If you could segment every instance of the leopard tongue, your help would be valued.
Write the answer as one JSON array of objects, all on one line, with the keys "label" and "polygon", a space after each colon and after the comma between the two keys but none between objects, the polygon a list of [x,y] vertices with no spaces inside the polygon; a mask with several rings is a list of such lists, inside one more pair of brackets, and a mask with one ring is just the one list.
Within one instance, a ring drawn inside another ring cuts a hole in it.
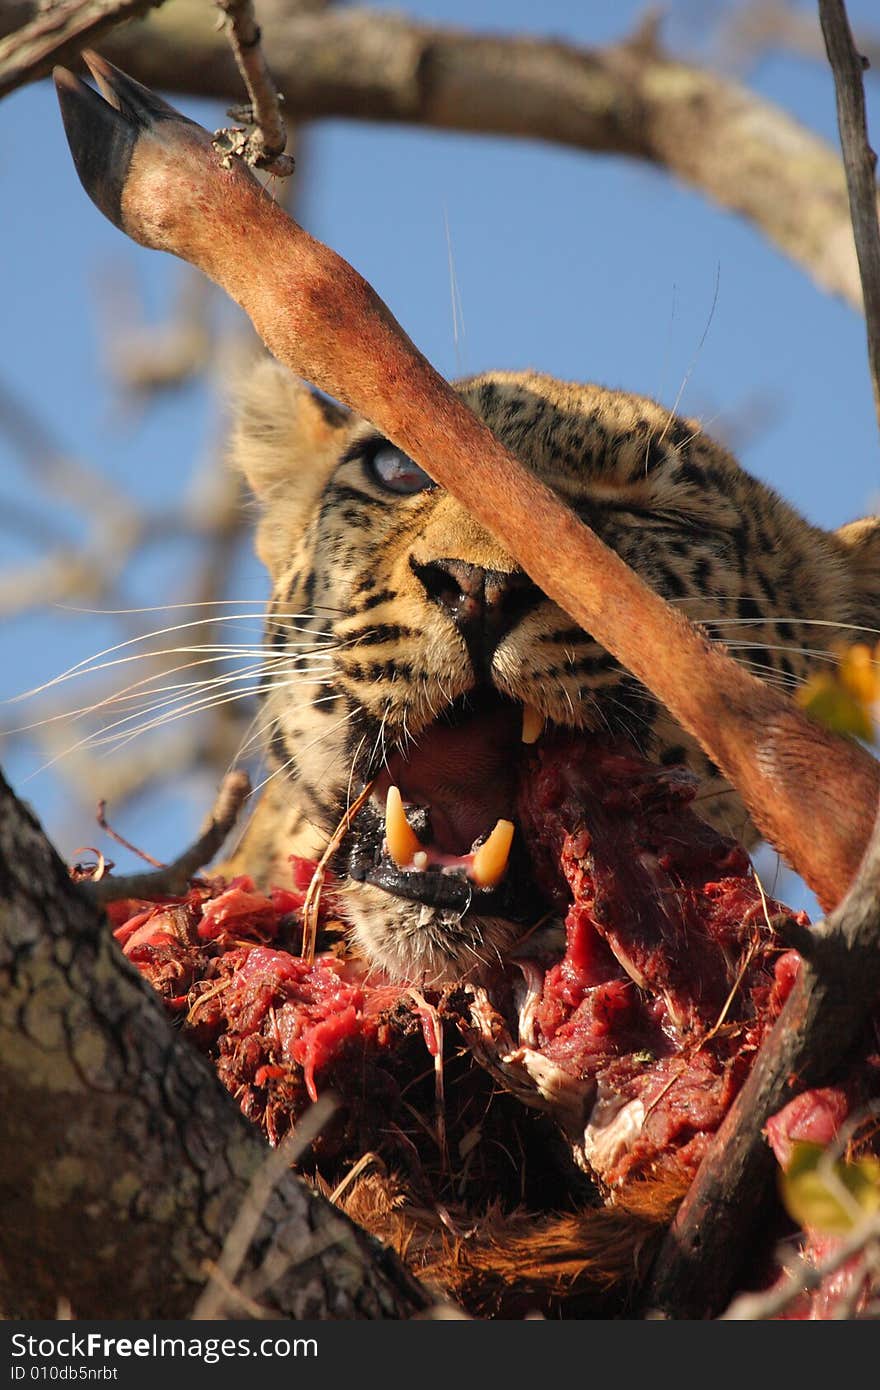
[{"label": "leopard tongue", "polygon": [[475,841],[487,834],[500,818],[508,818],[516,797],[520,750],[521,709],[511,702],[499,709],[477,714],[457,726],[438,722],[422,732],[414,745],[392,755],[388,763],[388,782],[378,788],[383,796],[389,784],[399,787],[403,803],[427,808],[430,815],[432,843],[443,853],[460,856],[469,854]]}]

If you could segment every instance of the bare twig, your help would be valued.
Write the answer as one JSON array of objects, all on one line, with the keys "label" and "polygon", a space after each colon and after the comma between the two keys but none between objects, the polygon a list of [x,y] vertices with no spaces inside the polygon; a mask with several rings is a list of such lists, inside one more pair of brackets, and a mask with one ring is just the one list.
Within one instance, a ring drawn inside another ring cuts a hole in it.
[{"label": "bare twig", "polygon": [[850,210],[864,301],[869,364],[878,423],[880,428],[880,222],[878,218],[876,171],[877,157],[868,140],[863,80],[864,61],[855,48],[843,0],[819,0],[819,11],[824,39],[834,77],[840,138],[846,175]]},{"label": "bare twig", "polygon": [[308,887],[302,911],[302,957],[309,962],[314,961],[318,928],[318,916],[327,867],[339,848],[354,819],[371,794],[374,784],[371,780],[352,802],[342,817],[316,866]]},{"label": "bare twig", "polygon": [[135,855],[143,859],[157,869],[164,869],[168,866],[133,844],[113,828],[108,822],[106,816],[106,799],[101,799],[98,803],[96,818],[99,826],[114,840]]},{"label": "bare twig", "polygon": [[104,903],[117,898],[173,896],[185,892],[192,877],[217,853],[233,826],[250,792],[250,780],[245,772],[236,769],[225,778],[212,811],[198,840],[172,863],[156,871],[124,876],[103,878],[100,882],[81,885],[93,902]]},{"label": "bare twig", "polygon": [[279,96],[265,60],[261,45],[261,32],[255,16],[252,0],[216,0],[217,5],[226,16],[227,33],[238,67],[251,100],[246,112],[247,123],[257,127],[249,134],[239,130],[223,130],[215,133],[215,147],[227,158],[232,155],[242,158],[248,165],[284,178],[293,173],[295,162],[293,157],[284,153],[287,137]]}]

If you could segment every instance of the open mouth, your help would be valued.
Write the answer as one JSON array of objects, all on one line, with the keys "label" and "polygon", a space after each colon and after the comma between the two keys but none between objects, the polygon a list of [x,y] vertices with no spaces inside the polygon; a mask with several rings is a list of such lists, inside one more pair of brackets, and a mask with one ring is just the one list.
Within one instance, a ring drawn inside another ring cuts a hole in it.
[{"label": "open mouth", "polygon": [[544,719],[533,707],[510,700],[487,686],[459,698],[412,743],[389,754],[376,778],[370,801],[360,814],[348,849],[346,868],[353,879],[374,884],[395,895],[436,908],[496,915],[524,921],[537,906],[525,850],[514,819],[523,753],[543,735]]}]

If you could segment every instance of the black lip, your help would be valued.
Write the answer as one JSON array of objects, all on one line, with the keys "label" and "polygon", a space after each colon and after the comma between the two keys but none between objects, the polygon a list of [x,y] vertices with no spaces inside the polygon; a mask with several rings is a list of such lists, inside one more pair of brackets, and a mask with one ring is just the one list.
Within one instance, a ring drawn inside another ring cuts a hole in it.
[{"label": "black lip", "polygon": [[365,880],[397,896],[436,908],[447,909],[463,914],[472,908],[475,897],[480,898],[482,893],[470,881],[460,874],[444,874],[438,871],[414,872],[404,872],[385,856],[377,866],[367,872]]},{"label": "black lip", "polygon": [[502,884],[492,889],[480,888],[462,875],[429,870],[423,873],[402,871],[386,857],[365,875],[365,880],[399,897],[435,908],[452,910],[463,915],[468,912],[481,916],[497,916],[513,921],[526,921],[534,917],[536,909],[535,890],[512,863]]},{"label": "black lip", "polygon": [[424,872],[401,870],[383,850],[384,825],[374,806],[368,805],[363,808],[346,840],[337,862],[337,871],[357,881],[370,883],[397,897],[436,908],[464,914],[468,912],[483,916],[498,916],[513,921],[532,920],[542,905],[533,881],[529,863],[520,836],[515,837],[507,873],[502,883],[493,889],[481,888],[462,874],[430,869]]}]

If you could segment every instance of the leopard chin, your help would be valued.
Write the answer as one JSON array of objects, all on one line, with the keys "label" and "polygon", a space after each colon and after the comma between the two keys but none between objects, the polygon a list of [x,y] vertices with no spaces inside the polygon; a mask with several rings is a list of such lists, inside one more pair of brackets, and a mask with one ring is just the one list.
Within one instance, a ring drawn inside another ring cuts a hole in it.
[{"label": "leopard chin", "polygon": [[522,923],[469,910],[433,906],[400,897],[373,884],[346,879],[339,895],[348,924],[354,950],[391,978],[432,988],[458,982],[478,983],[502,965],[525,930]]}]

